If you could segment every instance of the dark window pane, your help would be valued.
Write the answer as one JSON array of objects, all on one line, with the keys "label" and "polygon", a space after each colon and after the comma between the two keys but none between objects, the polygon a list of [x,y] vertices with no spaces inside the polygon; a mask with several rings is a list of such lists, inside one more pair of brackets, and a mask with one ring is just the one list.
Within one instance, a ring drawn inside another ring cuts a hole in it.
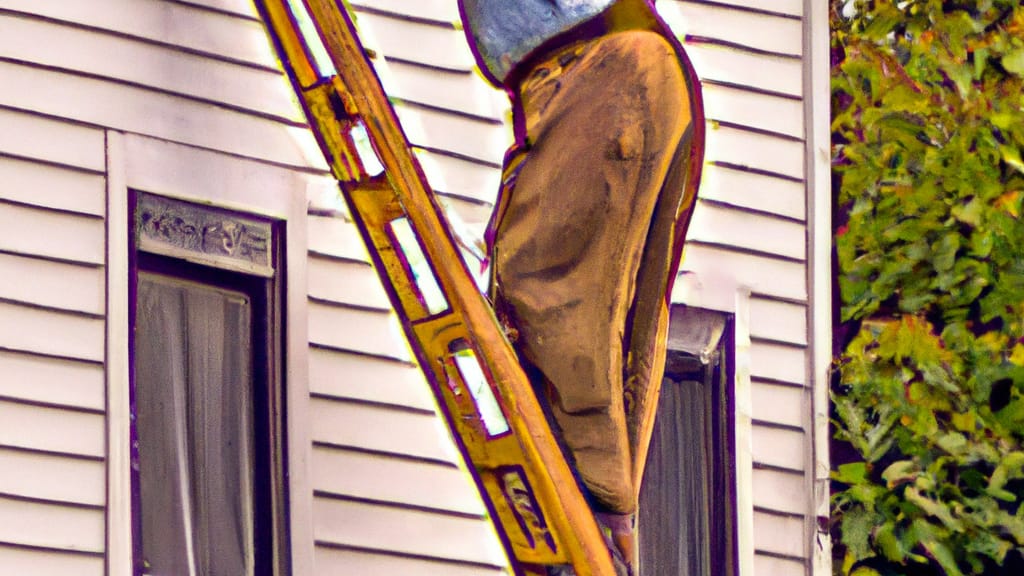
[{"label": "dark window pane", "polygon": [[253,574],[253,465],[251,304],[244,294],[140,272],[138,283],[135,344],[135,396],[143,574],[194,576],[244,576]]},{"label": "dark window pane", "polygon": [[642,573],[651,575],[710,576],[710,547],[708,485],[711,464],[708,453],[708,395],[703,383],[689,380],[678,382],[666,379],[663,384],[640,497],[639,532]]}]

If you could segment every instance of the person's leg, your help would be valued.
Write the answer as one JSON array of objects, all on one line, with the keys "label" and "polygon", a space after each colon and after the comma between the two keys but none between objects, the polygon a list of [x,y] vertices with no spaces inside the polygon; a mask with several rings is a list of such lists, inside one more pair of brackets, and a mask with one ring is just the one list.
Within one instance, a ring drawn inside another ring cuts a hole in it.
[{"label": "person's leg", "polygon": [[496,231],[494,254],[497,303],[518,333],[517,349],[543,376],[553,415],[584,484],[601,507],[612,513],[629,514],[635,510],[636,494],[623,397],[625,329],[637,290],[636,281],[661,192],[690,119],[689,102],[679,63],[668,41],[651,32],[625,32],[598,40],[561,74],[531,86],[522,96],[530,149]]},{"label": "person's leg", "polygon": [[630,445],[634,450],[634,480],[638,489],[646,455],[664,369],[669,318],[669,291],[677,272],[673,255],[683,247],[676,245],[678,239],[683,237],[695,204],[696,188],[686,189],[693,137],[692,130],[688,130],[679,147],[664,183],[645,244],[626,332],[628,349],[624,387]]}]

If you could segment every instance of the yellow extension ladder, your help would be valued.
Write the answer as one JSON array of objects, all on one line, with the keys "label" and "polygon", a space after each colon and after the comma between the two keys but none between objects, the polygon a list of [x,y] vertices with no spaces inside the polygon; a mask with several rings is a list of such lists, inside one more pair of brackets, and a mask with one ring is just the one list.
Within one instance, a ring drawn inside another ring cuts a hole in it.
[{"label": "yellow extension ladder", "polygon": [[615,572],[606,543],[559,448],[530,385],[489,306],[466,271],[446,223],[360,43],[341,0],[259,0],[258,5],[274,39],[282,61],[342,191],[411,344],[475,478],[517,575],[546,575],[546,566],[571,565],[579,576],[613,576]]}]

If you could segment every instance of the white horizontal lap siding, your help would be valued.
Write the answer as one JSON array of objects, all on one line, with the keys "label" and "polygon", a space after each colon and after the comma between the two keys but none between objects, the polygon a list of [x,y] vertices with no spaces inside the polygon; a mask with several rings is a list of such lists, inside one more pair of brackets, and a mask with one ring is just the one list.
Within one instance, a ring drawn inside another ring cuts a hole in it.
[{"label": "white horizontal lap siding", "polygon": [[725,204],[698,200],[687,234],[687,240],[690,244],[705,243],[730,246],[749,251],[799,262],[806,260],[805,228],[803,223],[779,218],[772,215],[754,213]]},{"label": "white horizontal lap siding", "polygon": [[31,574],[81,576],[103,576],[105,572],[105,562],[102,555],[90,554],[56,554],[47,550],[4,546],[0,543],[0,568],[6,573],[24,575]]},{"label": "white horizontal lap siding", "polygon": [[740,49],[703,42],[686,43],[687,53],[705,82],[733,86],[741,86],[752,90],[792,97],[802,96],[802,68],[801,61],[792,57],[744,51]]},{"label": "white horizontal lap siding", "polygon": [[446,430],[422,371],[415,365],[389,301],[353,222],[340,214],[331,217],[329,207],[313,201],[310,215],[308,281],[310,316],[310,373],[314,535],[317,546],[315,559],[318,574],[352,573],[356,565],[361,573],[443,574],[501,574],[505,562],[482,501]]},{"label": "white horizontal lap siding", "polygon": [[500,123],[472,117],[453,115],[441,110],[396,103],[395,108],[400,121],[406,128],[406,134],[413,145],[441,151],[493,165],[500,165],[508,142],[508,135],[504,126]]},{"label": "white horizontal lap siding", "polygon": [[349,3],[358,9],[363,8],[431,21],[441,24],[451,24],[456,22],[460,19],[457,3],[450,0],[420,0],[414,3],[410,3],[405,0],[354,0]]},{"label": "white horizontal lap siding", "polygon": [[410,576],[499,576],[507,573],[501,568],[468,564],[458,564],[418,557],[408,557],[385,555],[366,550],[357,550],[350,548],[339,548],[319,547],[316,552],[317,566],[330,567],[332,571],[324,570],[324,574],[380,574]]},{"label": "white horizontal lap siding", "polygon": [[403,410],[390,406],[367,404],[317,396],[311,403],[313,441],[327,445],[361,449],[437,462],[450,463],[456,461],[451,444],[445,441],[444,435],[438,434],[440,421],[433,412]]},{"label": "white horizontal lap siding", "polygon": [[309,305],[310,320],[309,327],[310,343],[315,346],[407,362],[411,361],[412,355],[402,338],[400,325],[395,316],[388,311],[362,309],[349,306],[310,300]]},{"label": "white horizontal lap siding", "polygon": [[340,353],[334,350],[315,348],[310,351],[310,388],[313,393],[324,396],[425,410],[433,410],[435,406],[433,396],[423,380],[422,371],[416,366],[355,354]]},{"label": "white horizontal lap siding", "polygon": [[472,486],[465,472],[457,467],[440,465],[436,463],[389,457],[385,455],[321,446],[314,449],[313,464],[316,490],[321,493],[399,506],[403,505],[436,511],[441,513],[450,512],[482,517],[487,513],[479,498],[474,495]]},{"label": "white horizontal lap siding", "polygon": [[764,553],[758,553],[754,559],[754,571],[757,576],[803,576],[806,572],[805,564],[803,560],[769,555]]},{"label": "white horizontal lap siding", "polygon": [[801,473],[805,470],[805,447],[803,443],[803,430],[754,423],[753,450],[755,462],[761,465],[775,469]]},{"label": "white horizontal lap siding", "polygon": [[508,102],[504,94],[481,81],[479,76],[469,71],[452,71],[434,68],[419,64],[397,60],[390,60],[387,65],[391,76],[393,89],[389,95],[400,100],[424,104],[428,103],[435,107],[480,117],[501,120],[508,110]]},{"label": "white horizontal lap siding", "polygon": [[253,0],[182,0],[188,3],[206,7],[215,10],[222,11],[229,14],[246,17],[256,20],[260,19]]},{"label": "white horizontal lap siding", "polygon": [[427,559],[441,560],[490,568],[499,568],[505,563],[503,551],[499,542],[489,531],[488,521],[482,518],[462,515],[443,515],[429,511],[383,506],[357,501],[321,497],[316,500],[314,514],[314,528],[318,538],[332,542],[342,542],[351,547],[363,550],[390,551],[395,554]]},{"label": "white horizontal lap siding", "polygon": [[[356,11],[357,19],[357,26],[369,26],[386,58],[400,60],[448,70],[469,72],[473,70],[475,63],[472,53],[465,41],[464,33],[453,24],[412,18],[403,13],[407,10],[403,4],[401,8],[395,7],[393,12],[377,11]],[[363,3],[368,6],[373,3],[368,1]]]},{"label": "white horizontal lap siding", "polygon": [[[64,310],[77,311],[89,314],[102,314],[105,306],[105,279],[102,267],[86,266],[0,252],[0,270],[18,270],[23,273],[19,276],[0,278],[0,298]],[[69,286],[75,289],[69,290]]]},{"label": "white horizontal lap siding", "polygon": [[752,338],[771,339],[780,342],[797,345],[806,345],[808,341],[806,320],[807,308],[806,304],[793,302],[768,299],[754,294],[750,302],[750,329]]},{"label": "white horizontal lap siding", "polygon": [[[0,123],[4,128],[0,133],[0,156],[38,161],[100,174],[105,170],[104,134],[102,130],[71,124],[57,120],[41,118],[33,115],[0,107]],[[27,194],[24,190],[17,192],[17,180],[3,186],[5,190],[10,189],[14,199],[23,200]],[[6,162],[5,171],[24,173],[15,162]],[[9,89],[6,82],[0,92],[1,98]],[[93,200],[94,209],[102,210],[102,202],[98,204]]]},{"label": "white horizontal lap siding", "polygon": [[501,170],[492,165],[422,149],[416,149],[416,155],[433,189],[439,192],[468,198],[487,204],[493,203],[501,178]]},{"label": "white horizontal lap siding", "polygon": [[[659,9],[674,30],[689,37],[711,39],[715,41],[745,46],[751,49],[785,55],[800,55],[802,51],[802,30],[799,18],[778,18],[783,14],[758,11],[762,8],[771,9],[779,5],[778,1],[738,4],[733,8],[722,2],[709,3],[688,2],[684,0],[665,0],[659,3]],[[798,10],[795,15],[801,15]],[[798,0],[794,5],[799,6]]]},{"label": "white horizontal lap siding", "polygon": [[[6,58],[93,75],[205,100],[297,122],[302,122],[302,113],[291,104],[292,97],[289,87],[276,71],[239,65],[105,32],[40,20],[32,17],[0,14],[0,51]],[[117,54],[131,54],[130,58],[110,57]],[[32,40],[45,36],[48,42],[40,43]]]},{"label": "white horizontal lap siding", "polygon": [[86,265],[101,266],[105,258],[104,224],[102,218],[86,216],[10,203],[4,203],[0,210],[0,250],[10,252],[60,260]]},{"label": "white horizontal lap siding", "polygon": [[1,399],[0,404],[0,418],[3,424],[0,428],[0,446],[23,449],[65,454],[87,458],[103,458],[105,454],[104,417],[102,413],[91,411],[77,411],[25,403],[10,399]]},{"label": "white horizontal lap siding", "polygon": [[[91,506],[103,506],[106,500],[105,495],[106,470],[103,461],[68,458],[51,454],[35,453],[7,448],[0,448],[0,468],[6,471],[0,478],[0,493],[42,500]],[[32,475],[11,473],[20,469],[31,470]]]},{"label": "white horizontal lap siding", "polygon": [[739,0],[714,0],[718,3],[738,8],[752,10],[772,15],[779,15],[797,17],[803,16],[804,4],[801,0],[761,0],[754,2]]},{"label": "white horizontal lap siding", "polygon": [[802,138],[804,131],[803,106],[801,100],[795,97],[754,92],[736,87],[708,83],[703,87],[704,107],[706,116],[718,122],[774,133],[781,137]]},{"label": "white horizontal lap siding", "polygon": [[[305,156],[305,150],[315,150],[311,134],[298,127],[280,124],[274,120],[216,106],[212,104],[152,90],[64,72],[40,69],[29,64],[0,63],[0,73],[5,79],[5,90],[0,93],[0,104],[53,116],[63,116],[80,122],[143,134],[163,139],[291,166],[306,167],[313,163],[313,156]],[[67,94],[75,94],[74,102],[69,102]],[[297,142],[309,144],[302,149]]]},{"label": "white horizontal lap siding", "polygon": [[343,218],[314,215],[310,215],[308,219],[309,231],[309,252],[311,257],[326,256],[369,265],[370,259],[365,245],[354,223]]},{"label": "white horizontal lap siding", "polygon": [[[77,2],[30,3],[19,0],[4,0],[0,6],[10,11],[0,14],[0,52],[5,58],[0,67],[5,82],[0,94],[0,106],[200,147],[297,168],[325,167],[311,134],[302,126],[302,119],[278,67],[261,23],[249,17],[175,2],[108,0],[103,10],[86,9]],[[34,38],[46,38],[48,42],[33,42]]]},{"label": "white horizontal lap siding", "polygon": [[[0,374],[4,375],[0,382],[0,396],[57,406],[63,405],[94,410],[103,410],[105,405],[104,374],[102,364],[72,359],[63,359],[14,350],[0,350]],[[0,268],[0,274],[18,273],[9,269]]]},{"label": "white horizontal lap siding", "polygon": [[[122,174],[136,190],[204,199],[223,198],[228,181],[248,191],[232,208],[272,205],[326,168],[250,0],[103,0],[102,6],[71,0],[0,0],[0,225],[0,471],[0,574],[99,576],[105,573],[107,483],[106,350],[107,179],[106,130],[120,131],[130,153]],[[326,297],[344,300],[346,289],[330,282],[317,284]]]},{"label": "white horizontal lap siding", "polygon": [[794,474],[774,469],[760,468],[753,471],[753,485],[754,499],[760,508],[792,514],[803,514],[806,507],[806,498],[803,474]]},{"label": "white horizontal lap siding", "polygon": [[372,266],[315,255],[311,255],[308,263],[309,285],[309,296],[313,299],[345,305],[359,306],[377,310],[386,310],[390,308],[390,303]]},{"label": "white horizontal lap siding", "polygon": [[754,534],[755,554],[762,553],[766,555],[773,555],[796,560],[806,558],[807,553],[804,542],[804,521],[801,516],[755,509],[754,516]]},{"label": "white horizontal lap siding", "polygon": [[102,553],[104,549],[103,509],[81,506],[75,507],[0,496],[5,519],[0,525],[0,541],[7,542],[20,540],[19,544],[79,552]]},{"label": "white horizontal lap siding", "polygon": [[253,66],[276,69],[278,65],[274,52],[268,49],[264,26],[257,20],[228,13],[202,9],[190,4],[161,0],[104,0],[103,9],[96,9],[96,5],[75,0],[54,0],[43,2],[32,0],[3,0],[0,7],[6,10],[45,18],[175,47]]},{"label": "white horizontal lap siding", "polygon": [[[44,165],[34,161],[0,156],[0,173],[4,174],[3,189],[3,197],[7,200],[24,204],[102,217],[105,211],[104,200],[105,179],[102,175],[55,166]],[[97,148],[101,147],[102,137],[97,141]],[[31,137],[25,133],[21,137]]]},{"label": "white horizontal lap siding", "polygon": [[805,539],[805,520],[811,499],[807,491],[807,348],[807,254],[803,74],[803,44],[802,1],[776,0],[769,2],[696,2],[663,0],[658,6],[682,39],[702,82],[707,126],[703,181],[689,234],[681,284],[674,297],[697,304],[729,309],[732,301],[711,297],[718,291],[749,290],[751,443],[753,467],[750,490],[753,507],[754,574],[788,576],[806,573],[804,560],[810,553]]},{"label": "white horizontal lap siding", "polygon": [[511,138],[508,100],[504,93],[490,86],[474,68],[473,59],[462,30],[455,24],[459,18],[456,1],[440,0],[415,5],[390,1],[364,0],[355,4],[357,25],[364,40],[373,48],[375,65],[385,84],[403,128],[416,153],[431,186],[441,200],[465,225],[466,236],[480,240],[488,220],[500,177],[500,165]]},{"label": "white horizontal lap siding", "polygon": [[775,178],[745,170],[739,166],[705,164],[699,193],[701,198],[721,202],[740,207],[776,215],[785,218],[800,221],[805,220],[806,208],[804,183],[795,179]]},{"label": "white horizontal lap siding", "polygon": [[755,379],[752,383],[751,392],[753,412],[752,417],[757,422],[786,426],[798,429],[803,426],[805,408],[803,402],[805,393],[802,387]]},{"label": "white horizontal lap siding", "polygon": [[[105,274],[105,212],[104,139],[102,131],[0,108],[0,217],[0,471],[0,574],[76,574],[99,576],[103,572],[105,490],[104,350]],[[4,83],[0,95],[10,89]]]}]

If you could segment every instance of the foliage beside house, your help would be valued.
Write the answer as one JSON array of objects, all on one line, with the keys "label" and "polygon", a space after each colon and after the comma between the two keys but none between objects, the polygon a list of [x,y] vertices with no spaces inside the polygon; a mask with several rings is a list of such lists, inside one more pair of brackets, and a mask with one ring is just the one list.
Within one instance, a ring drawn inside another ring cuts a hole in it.
[{"label": "foliage beside house", "polygon": [[832,66],[834,192],[838,213],[835,243],[841,309],[837,335],[838,373],[833,386],[835,437],[833,511],[838,533],[835,568],[841,574],[1017,574],[1024,561],[1024,370],[1024,221],[1020,220],[1024,195],[1024,9],[1014,0],[832,2]]}]

